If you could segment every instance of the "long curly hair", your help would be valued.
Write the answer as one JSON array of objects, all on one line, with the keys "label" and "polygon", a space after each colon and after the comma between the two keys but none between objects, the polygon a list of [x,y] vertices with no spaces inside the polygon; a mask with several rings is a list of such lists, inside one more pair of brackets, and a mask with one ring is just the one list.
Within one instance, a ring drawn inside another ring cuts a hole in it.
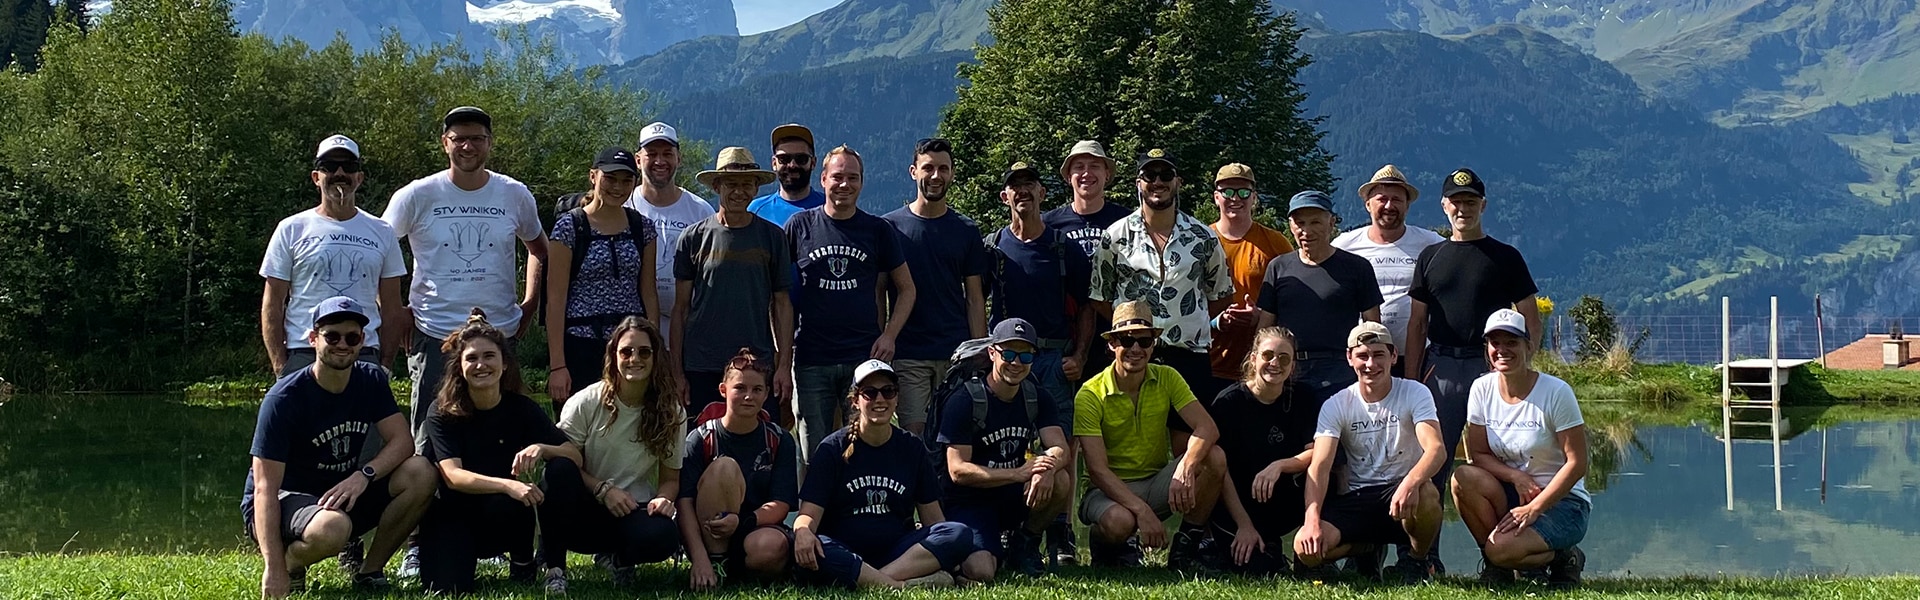
[{"label": "long curly hair", "polygon": [[641,443],[653,456],[663,458],[671,455],[677,436],[679,424],[683,422],[677,381],[672,369],[666,367],[670,359],[665,339],[651,321],[637,316],[628,316],[621,321],[613,331],[605,350],[602,373],[602,387],[599,402],[610,416],[603,429],[617,421],[623,404],[619,400],[623,378],[620,373],[619,342],[630,332],[643,332],[655,351],[648,378],[647,393],[640,406],[641,414],[633,440]]},{"label": "long curly hair", "polygon": [[460,369],[461,355],[476,340],[487,340],[495,344],[502,355],[501,392],[525,395],[526,390],[517,357],[505,334],[487,322],[484,311],[476,307],[472,311],[466,323],[445,340],[441,348],[446,361],[441,385],[436,397],[435,406],[439,412],[456,417],[468,417],[477,412],[466,379]]}]

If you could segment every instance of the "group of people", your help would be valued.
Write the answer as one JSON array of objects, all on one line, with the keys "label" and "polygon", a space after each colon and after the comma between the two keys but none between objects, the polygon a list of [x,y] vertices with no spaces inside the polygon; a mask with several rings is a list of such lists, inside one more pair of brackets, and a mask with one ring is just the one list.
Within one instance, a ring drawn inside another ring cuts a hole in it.
[{"label": "group of people", "polygon": [[[1145,549],[1166,548],[1168,567],[1188,572],[1313,573],[1345,558],[1349,568],[1379,579],[1389,545],[1400,548],[1393,572],[1412,582],[1443,572],[1437,550],[1444,501],[1452,500],[1482,554],[1481,578],[1578,583],[1588,508],[1586,431],[1570,387],[1530,366],[1542,338],[1533,281],[1519,252],[1482,231],[1486,184],[1467,168],[1448,175],[1441,192],[1450,238],[1404,223],[1419,189],[1390,164],[1359,188],[1371,224],[1336,237],[1340,220],[1328,193],[1303,190],[1286,204],[1286,234],[1254,221],[1260,199],[1252,167],[1229,163],[1213,175],[1218,221],[1205,225],[1179,209],[1180,168],[1165,150],[1147,150],[1134,165],[1137,210],[1106,199],[1119,165],[1096,140],[1073,144],[1057,172],[1073,200],[1047,212],[1041,171],[1022,161],[1005,168],[999,197],[1011,221],[989,233],[946,204],[955,169],[948,140],[918,141],[909,170],[916,198],[878,217],[859,208],[865,160],[845,145],[820,153],[808,128],[790,123],[771,131],[771,170],[744,147],[728,147],[696,179],[716,195],[712,204],[675,183],[681,142],[665,122],[644,127],[637,149],[608,148],[594,157],[585,192],[560,198],[549,227],[527,186],[487,168],[494,126],[485,110],[461,106],[444,115],[440,140],[450,167],[400,188],[379,218],[360,210],[356,196],[367,175],[358,143],[329,136],[312,159],[319,204],[279,223],[263,260],[262,336],[277,380],[261,405],[241,514],[264,559],[263,596],[304,589],[307,568],[334,555],[360,589],[386,588],[388,562],[405,548],[399,573],[436,592],[472,590],[478,563],[503,560],[511,578],[565,593],[568,553],[591,554],[618,586],[632,585],[635,566],[685,554],[695,591],[743,578],[871,588],[967,584],[1079,562],[1072,517],[1087,527],[1093,566],[1138,567]],[[515,343],[535,318],[545,320],[551,406],[539,405],[523,381]],[[387,380],[402,348],[412,385],[411,418],[401,416]]]}]

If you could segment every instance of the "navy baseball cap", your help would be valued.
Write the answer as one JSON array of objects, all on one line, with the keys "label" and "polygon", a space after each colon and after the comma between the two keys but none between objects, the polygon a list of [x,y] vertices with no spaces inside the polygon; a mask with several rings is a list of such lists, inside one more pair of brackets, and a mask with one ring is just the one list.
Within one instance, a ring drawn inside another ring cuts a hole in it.
[{"label": "navy baseball cap", "polygon": [[624,171],[638,175],[637,162],[632,152],[618,147],[608,147],[599,152],[594,163],[594,169],[603,172]]},{"label": "navy baseball cap", "polygon": [[991,344],[1001,344],[1013,341],[1023,341],[1037,348],[1039,344],[1039,339],[1034,327],[1026,320],[1019,318],[1008,318],[995,325],[991,331],[989,338]]},{"label": "navy baseball cap", "polygon": [[335,296],[322,301],[309,310],[310,321],[311,327],[316,329],[322,326],[346,320],[354,320],[364,327],[370,323],[370,318],[362,304],[350,297],[344,296]]},{"label": "navy baseball cap", "polygon": [[1317,208],[1333,213],[1333,202],[1329,195],[1324,192],[1313,190],[1307,190],[1295,194],[1290,200],[1288,205],[1287,214],[1290,215],[1295,212],[1307,208]]},{"label": "navy baseball cap", "polygon": [[454,125],[464,123],[479,123],[490,132],[492,128],[492,120],[489,114],[477,107],[469,106],[461,106],[452,110],[443,117],[443,131],[450,129]]}]

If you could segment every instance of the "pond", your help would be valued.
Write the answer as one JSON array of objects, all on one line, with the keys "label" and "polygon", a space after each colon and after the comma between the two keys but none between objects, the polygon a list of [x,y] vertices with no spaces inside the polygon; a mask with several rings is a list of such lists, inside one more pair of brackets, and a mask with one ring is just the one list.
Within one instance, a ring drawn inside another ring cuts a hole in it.
[{"label": "pond", "polygon": [[[1828,574],[1870,575],[1920,572],[1920,459],[1920,420],[1872,420],[1808,427],[1818,415],[1797,414],[1780,449],[1780,510],[1776,510],[1773,447],[1768,439],[1733,444],[1732,509],[1728,508],[1727,472],[1717,413],[1707,422],[1637,426],[1605,409],[1589,411],[1595,433],[1596,468],[1588,483],[1596,496],[1591,531],[1583,545],[1593,575]],[[0,406],[0,552],[202,552],[252,549],[240,528],[238,504],[257,404],[248,402],[193,402],[174,397],[112,396],[19,397]],[[1457,573],[1472,570],[1475,552],[1456,519],[1444,530],[1443,555]]]}]

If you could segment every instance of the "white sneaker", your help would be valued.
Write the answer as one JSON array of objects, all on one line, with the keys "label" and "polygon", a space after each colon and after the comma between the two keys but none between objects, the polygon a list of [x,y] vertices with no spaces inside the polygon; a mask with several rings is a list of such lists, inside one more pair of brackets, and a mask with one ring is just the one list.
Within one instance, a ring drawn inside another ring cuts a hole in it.
[{"label": "white sneaker", "polygon": [[421,561],[419,555],[419,550],[417,547],[407,548],[400,566],[395,573],[396,577],[404,579],[417,579],[420,575]]}]

